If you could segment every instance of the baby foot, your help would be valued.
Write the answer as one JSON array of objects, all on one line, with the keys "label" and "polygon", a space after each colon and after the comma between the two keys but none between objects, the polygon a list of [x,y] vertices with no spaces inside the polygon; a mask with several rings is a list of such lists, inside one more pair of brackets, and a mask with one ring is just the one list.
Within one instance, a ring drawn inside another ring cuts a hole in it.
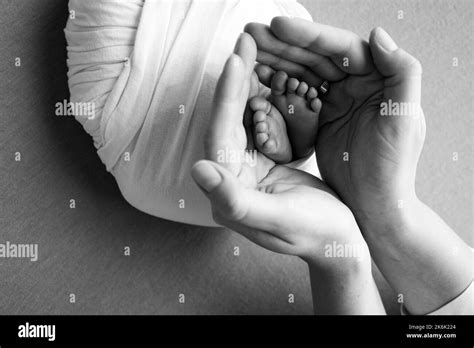
[{"label": "baby foot", "polygon": [[300,82],[294,78],[288,78],[286,73],[280,71],[275,73],[271,79],[271,92],[270,101],[262,97],[255,97],[250,100],[249,106],[253,112],[254,138],[257,149],[271,159],[278,163],[285,163],[308,156],[314,151],[314,146],[319,119],[319,113],[322,106],[321,101],[317,98],[318,94],[314,87],[310,87],[304,82]]},{"label": "baby foot", "polygon": [[292,155],[291,145],[288,137],[286,125],[282,115],[268,100],[260,96],[258,96],[251,99],[249,103],[250,108],[253,112],[253,125],[255,145],[259,151],[269,158],[278,163],[287,163],[291,161]]},{"label": "baby foot", "polygon": [[280,112],[286,122],[286,126],[294,160],[309,156],[314,150],[314,146],[319,120],[319,115],[322,105],[321,100],[317,98],[318,94],[316,88],[308,86],[305,82],[301,82],[294,78],[288,78],[288,75],[282,71],[278,71],[273,76],[271,82],[271,95],[270,99],[272,103]]}]

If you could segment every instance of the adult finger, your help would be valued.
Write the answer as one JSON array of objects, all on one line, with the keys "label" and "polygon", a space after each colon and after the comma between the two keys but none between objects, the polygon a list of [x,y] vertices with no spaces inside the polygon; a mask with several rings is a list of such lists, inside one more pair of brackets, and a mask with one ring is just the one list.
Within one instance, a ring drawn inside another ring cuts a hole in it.
[{"label": "adult finger", "polygon": [[364,75],[372,72],[374,68],[369,48],[368,43],[353,32],[346,30],[308,21],[300,18],[276,17],[272,20],[270,28],[274,35],[279,39],[291,45],[307,49],[312,52],[324,56],[329,57],[338,68],[345,72],[356,75]]},{"label": "adult finger", "polygon": [[264,51],[259,50],[257,56],[257,61],[261,63],[269,65],[272,69],[277,70],[285,71],[289,76],[294,77],[309,84],[310,86],[319,87],[324,79],[314,73],[311,69],[304,65],[298,64]]},{"label": "adult finger", "polygon": [[[249,34],[243,33],[237,42],[233,53],[226,62],[222,73],[218,81],[214,96],[213,105],[206,142],[206,152],[208,158],[214,160],[219,150],[226,149],[228,140],[233,138],[236,127],[243,127],[243,117],[246,104],[248,97],[250,82],[256,57],[256,46],[254,41]],[[244,146],[242,149],[231,149],[237,151],[244,150]]]},{"label": "adult finger", "polygon": [[245,188],[241,182],[229,171],[215,162],[203,160],[196,163],[193,167],[191,173],[193,178],[209,199],[213,208],[213,212],[232,224],[233,228],[237,226],[241,226],[269,232],[279,230],[283,227],[282,217],[286,216],[285,205],[278,201],[277,196],[264,193],[251,189]]},{"label": "adult finger", "polygon": [[384,99],[389,99],[395,102],[407,102],[419,104],[421,100],[421,82],[422,70],[420,62],[415,58],[402,49],[398,47],[392,38],[381,28],[375,28],[371,33],[369,42],[375,64],[378,70],[385,78]]},{"label": "adult finger", "polygon": [[250,77],[255,64],[257,47],[255,41],[252,36],[247,33],[241,33],[235,45],[234,49],[234,53],[241,57],[243,61],[246,68],[246,77],[248,78]]},{"label": "adult finger", "polygon": [[248,23],[244,30],[250,34],[255,40],[259,51],[267,52],[272,55],[288,61],[307,66],[316,74],[324,79],[332,81],[341,80],[346,74],[335,65],[327,56],[321,55],[301,47],[295,46],[282,41],[275,36],[267,25],[259,23]]}]

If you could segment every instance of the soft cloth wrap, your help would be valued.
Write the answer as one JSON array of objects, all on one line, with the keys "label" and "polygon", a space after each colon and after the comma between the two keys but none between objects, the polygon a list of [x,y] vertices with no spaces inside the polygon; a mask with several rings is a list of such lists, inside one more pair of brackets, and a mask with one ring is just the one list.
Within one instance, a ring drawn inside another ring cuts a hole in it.
[{"label": "soft cloth wrap", "polygon": [[217,80],[238,36],[249,21],[269,24],[273,17],[281,15],[310,18],[309,14],[296,1],[260,0],[184,0],[69,0],[70,17],[65,32],[68,44],[69,85],[72,103],[95,103],[95,117],[75,116],[92,138],[102,161],[115,178],[125,199],[137,209],[162,218],[199,225],[214,226],[208,202],[190,178],[190,169],[196,161],[203,158],[203,139],[207,128],[213,95]]}]

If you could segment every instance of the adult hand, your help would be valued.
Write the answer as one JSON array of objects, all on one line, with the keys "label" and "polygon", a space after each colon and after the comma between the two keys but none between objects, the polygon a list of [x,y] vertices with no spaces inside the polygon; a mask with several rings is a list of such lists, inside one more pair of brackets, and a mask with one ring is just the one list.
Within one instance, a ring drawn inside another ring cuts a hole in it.
[{"label": "adult hand", "polygon": [[[256,68],[261,81],[267,82],[274,70],[285,70],[288,74],[318,87],[324,79],[329,80],[329,93],[322,97],[323,102],[317,139],[315,146],[318,164],[323,179],[336,191],[357,217],[359,223],[364,222],[368,214],[373,218],[375,212],[398,212],[398,206],[413,199],[415,195],[414,187],[416,168],[425,135],[425,125],[423,113],[420,106],[421,66],[416,59],[398,47],[392,39],[380,28],[372,30],[369,44],[352,32],[294,18],[278,17],[273,20],[270,28],[261,24],[248,24],[245,30],[256,39],[258,50],[258,61],[266,65]],[[409,106],[403,116],[393,115],[391,106]],[[390,109],[387,116],[381,116],[381,106],[385,102]]]},{"label": "adult hand", "polygon": [[[368,250],[350,210],[337,199],[332,191],[318,179],[304,172],[276,164],[261,154],[248,153],[252,148],[251,136],[247,140],[244,117],[245,106],[252,93],[251,83],[256,53],[255,41],[247,34],[243,34],[238,41],[234,53],[227,62],[217,86],[206,144],[207,160],[199,161],[192,169],[193,178],[211,202],[213,215],[215,221],[238,232],[262,247],[281,253],[300,256],[309,264],[315,313],[344,314],[385,313],[371,273],[371,263]],[[327,250],[335,246],[351,247],[358,252],[352,257],[328,257]]]},{"label": "adult hand", "polygon": [[258,60],[264,64],[256,69],[260,80],[267,84],[274,70],[282,70],[314,86],[319,86],[324,79],[330,81],[329,93],[324,96],[316,145],[316,154],[320,171],[324,179],[352,210],[370,248],[371,253],[382,272],[404,301],[406,308],[413,313],[421,314],[433,311],[457,296],[472,282],[472,251],[442,220],[437,214],[416,198],[415,179],[417,164],[425,137],[425,119],[420,105],[421,85],[421,67],[419,61],[397,46],[384,30],[377,28],[372,31],[368,43],[352,32],[302,20],[276,17],[269,27],[259,24],[249,24],[246,29],[256,40],[258,47]]},{"label": "adult hand", "polygon": [[214,219],[222,225],[227,226],[267,249],[282,253],[296,255],[306,259],[318,259],[319,263],[329,262],[324,257],[324,245],[334,242],[341,243],[360,243],[365,245],[350,210],[336,198],[332,190],[315,177],[304,172],[276,164],[260,153],[253,151],[251,142],[247,140],[247,134],[244,126],[243,117],[247,101],[251,95],[251,81],[256,55],[256,45],[250,35],[244,33],[238,40],[234,53],[227,61],[217,86],[209,129],[206,141],[206,156],[209,161],[200,161],[193,167],[192,176],[211,201]]}]

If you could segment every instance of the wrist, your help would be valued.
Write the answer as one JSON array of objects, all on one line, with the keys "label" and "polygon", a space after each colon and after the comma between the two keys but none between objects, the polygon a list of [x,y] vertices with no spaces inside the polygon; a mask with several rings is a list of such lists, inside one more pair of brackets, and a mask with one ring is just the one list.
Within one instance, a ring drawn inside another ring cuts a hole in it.
[{"label": "wrist", "polygon": [[308,263],[313,299],[313,305],[315,314],[324,314],[337,315],[386,314],[372,275],[370,256],[363,258],[344,258],[342,263],[340,259],[333,259],[330,267],[309,261]]},{"label": "wrist", "polygon": [[413,197],[406,199],[398,209],[386,210],[378,210],[369,218],[363,217],[359,223],[369,246],[372,257],[384,276],[398,294],[403,296],[404,305],[412,314],[424,314],[435,310],[457,296],[472,280],[472,271],[467,266],[472,264],[472,251],[449,227],[436,213],[417,198]]},{"label": "wrist", "polygon": [[355,212],[356,219],[366,240],[373,238],[389,238],[394,235],[398,235],[397,231],[410,230],[413,223],[417,218],[423,205],[414,192],[406,192],[381,199],[382,203],[375,206],[370,209],[359,210]]},{"label": "wrist", "polygon": [[363,275],[371,274],[371,259],[369,249],[361,235],[360,238],[355,238],[352,240],[341,241],[331,240],[321,244],[320,250],[312,253],[312,256],[306,257],[302,257],[307,263],[309,268],[314,272],[329,278],[335,278],[339,277],[344,279],[353,278],[357,278]]}]

